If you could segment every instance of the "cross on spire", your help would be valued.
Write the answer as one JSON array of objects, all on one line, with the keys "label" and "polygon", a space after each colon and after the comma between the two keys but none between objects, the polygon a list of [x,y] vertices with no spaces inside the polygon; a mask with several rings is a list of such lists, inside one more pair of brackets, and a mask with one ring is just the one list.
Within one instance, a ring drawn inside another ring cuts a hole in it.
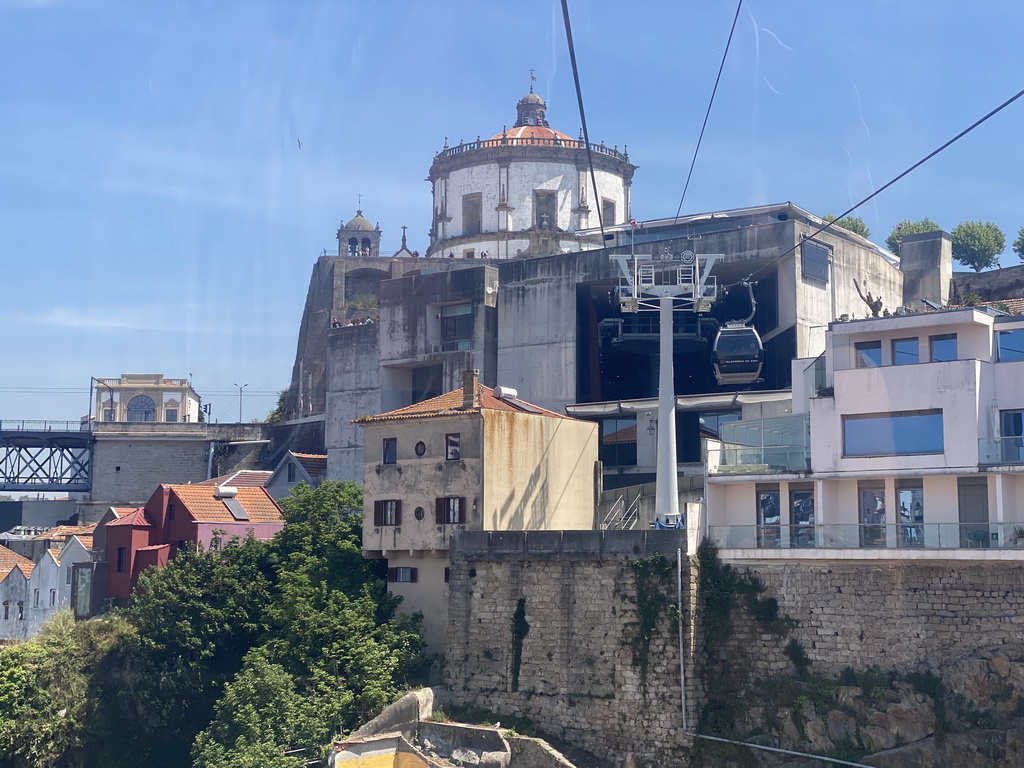
[{"label": "cross on spire", "polygon": [[361,204],[362,194],[358,192],[357,197],[358,202],[358,206],[361,210]]},{"label": "cross on spire", "polygon": [[537,79],[534,73],[535,73],[534,68],[530,68],[529,73],[530,71],[530,82],[531,80],[530,89],[530,93],[533,93],[533,84]]}]

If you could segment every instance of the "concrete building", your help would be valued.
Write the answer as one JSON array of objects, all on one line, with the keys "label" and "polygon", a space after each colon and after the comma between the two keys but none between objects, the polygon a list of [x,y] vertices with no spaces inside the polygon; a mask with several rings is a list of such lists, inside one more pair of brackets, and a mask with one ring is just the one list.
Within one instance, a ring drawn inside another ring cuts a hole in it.
[{"label": "concrete building", "polygon": [[447,596],[448,552],[452,536],[459,531],[481,531],[593,529],[598,480],[596,425],[566,417],[529,404],[507,390],[479,385],[477,371],[466,371],[462,388],[404,408],[358,420],[370,448],[365,453],[363,546],[365,557],[387,559],[389,590],[403,597],[405,609],[424,613],[423,636],[433,650],[441,650],[447,628]]},{"label": "concrete building", "polygon": [[200,421],[200,398],[193,389],[189,379],[169,379],[160,374],[130,374],[126,373],[117,378],[96,378],[94,406],[92,417],[95,421],[116,422],[162,422],[171,423]]},{"label": "concrete building", "polygon": [[1019,384],[1024,374],[1024,318],[985,309],[973,308],[830,323],[823,356],[794,361],[793,413],[788,417],[726,424],[721,443],[708,450],[707,530],[728,557],[821,557],[823,548],[829,557],[892,558],[943,557],[978,559],[1020,559],[1024,553],[1024,393]]}]

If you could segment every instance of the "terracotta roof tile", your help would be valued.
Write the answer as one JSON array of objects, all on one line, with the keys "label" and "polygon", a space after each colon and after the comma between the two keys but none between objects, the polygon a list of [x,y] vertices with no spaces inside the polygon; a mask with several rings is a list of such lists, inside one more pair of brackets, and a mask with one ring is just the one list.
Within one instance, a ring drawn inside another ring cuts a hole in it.
[{"label": "terracotta roof tile", "polygon": [[[240,522],[231,513],[222,499],[215,497],[215,488],[211,486],[191,484],[193,485],[172,485],[168,486],[182,503],[187,511],[196,521],[234,523]],[[263,487],[238,487],[236,498],[248,515],[251,523],[284,523],[283,516],[280,508]]]},{"label": "terracotta roof tile", "polygon": [[91,551],[93,548],[94,537],[90,534],[86,535],[78,535],[74,537],[80,541],[84,548]]},{"label": "terracotta roof tile", "polygon": [[167,543],[162,544],[157,544],[140,547],[135,552],[148,551],[157,551],[163,549],[169,549],[171,545]]},{"label": "terracotta roof tile", "polygon": [[0,546],[0,576],[5,576],[16,567],[19,567],[26,576],[30,576],[33,566],[33,564],[31,560],[20,555],[5,547]]},{"label": "terracotta roof tile", "polygon": [[322,477],[326,474],[327,460],[327,455],[311,454],[307,454],[291,452],[292,456],[294,456],[312,478],[317,478]]},{"label": "terracotta roof tile", "polygon": [[273,473],[271,471],[255,470],[239,470],[233,473],[197,483],[194,485],[211,486],[218,486],[225,485],[233,487],[261,487],[265,485]]},{"label": "terracotta roof tile", "polygon": [[69,525],[63,525],[52,528],[41,534],[35,536],[35,539],[61,539],[65,540],[75,535],[90,534],[94,531],[96,524],[75,526]]},{"label": "terracotta roof tile", "polygon": [[130,527],[152,527],[152,524],[145,514],[145,509],[140,507],[134,510],[134,512],[125,515],[116,520],[107,523],[107,527],[121,526]]},{"label": "terracotta roof tile", "polygon": [[527,407],[520,407],[507,400],[497,398],[490,387],[477,384],[479,406],[469,410],[463,409],[463,389],[460,388],[421,402],[385,413],[354,420],[354,423],[369,423],[380,421],[455,415],[478,412],[482,410],[490,410],[523,413],[530,413],[554,418],[565,419],[569,417],[520,401]]}]

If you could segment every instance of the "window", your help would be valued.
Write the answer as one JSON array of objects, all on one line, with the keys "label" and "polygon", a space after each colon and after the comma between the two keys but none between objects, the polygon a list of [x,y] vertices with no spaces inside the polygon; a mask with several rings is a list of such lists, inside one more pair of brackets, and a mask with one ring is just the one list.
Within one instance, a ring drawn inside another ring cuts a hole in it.
[{"label": "window", "polygon": [[466,521],[465,509],[466,511],[466,501],[464,497],[443,497],[436,499],[435,512],[435,522],[440,525],[445,524],[464,524]]},{"label": "window", "polygon": [[917,338],[906,338],[892,340],[892,355],[893,365],[899,365],[914,364],[919,362],[919,346]]},{"label": "window", "polygon": [[287,469],[287,482],[292,483],[296,482],[296,466],[294,462],[289,462]]},{"label": "window", "polygon": [[923,509],[923,485],[921,480],[908,479],[899,481],[896,488],[898,507],[897,532],[897,540],[899,547],[924,546],[923,524],[924,520]]},{"label": "window", "polygon": [[1001,362],[1019,361],[1024,360],[1024,328],[1004,331],[997,331],[996,335],[998,356],[996,361]]},{"label": "window", "polygon": [[24,620],[24,605],[23,601],[18,601],[17,604],[18,611],[17,620]]},{"label": "window", "polygon": [[860,501],[859,518],[859,538],[861,547],[872,547],[885,546],[885,490],[883,485],[877,481],[869,481],[859,484],[859,497]]},{"label": "window", "polygon": [[422,441],[418,441],[415,445],[414,450],[417,457],[421,457],[425,454],[426,450],[426,444]]},{"label": "window", "polygon": [[388,581],[394,583],[416,583],[418,579],[418,569],[413,567],[397,567],[388,569]]},{"label": "window", "polygon": [[9,601],[4,601],[3,606],[4,610],[4,614],[3,618],[6,620],[10,619],[9,612]]},{"label": "window", "polygon": [[463,228],[462,235],[475,235],[481,233],[482,207],[482,197],[480,193],[463,195],[462,202]]},{"label": "window", "polygon": [[50,589],[50,604],[49,602],[50,607],[56,607],[56,589]]},{"label": "window", "polygon": [[467,259],[471,259],[475,258],[475,249],[463,249],[463,258]]},{"label": "window", "polygon": [[125,573],[127,569],[127,549],[124,547],[118,547],[117,552],[117,573]]},{"label": "window", "polygon": [[814,516],[815,514],[813,489],[790,484],[790,503],[791,547],[815,547],[815,542]]},{"label": "window", "polygon": [[172,520],[175,519],[176,510],[175,509],[175,504],[168,504],[168,519]]},{"label": "window", "polygon": [[113,408],[109,408],[104,410],[104,420],[108,422],[112,422],[115,420],[114,416],[115,412]]},{"label": "window", "polygon": [[850,457],[865,456],[883,456],[943,453],[944,449],[942,410],[928,410],[924,411],[910,411],[887,414],[868,414],[843,416],[843,436],[844,456]]},{"label": "window", "polygon": [[460,433],[451,433],[445,435],[445,441],[446,451],[445,456],[447,461],[457,460],[461,460],[461,438]]},{"label": "window", "polygon": [[857,364],[857,368],[868,368],[879,367],[882,365],[881,354],[881,341],[877,341],[856,342],[855,347]]},{"label": "window", "polygon": [[397,438],[386,438],[383,440],[382,451],[382,464],[395,464],[397,461]]},{"label": "window", "polygon": [[602,220],[605,227],[609,226],[616,223],[616,208],[614,200],[602,199]]},{"label": "window", "polygon": [[450,567],[445,567],[444,572],[444,584],[448,584],[450,580]]},{"label": "window", "polygon": [[443,306],[441,312],[441,333],[442,351],[470,350],[473,336],[473,326],[472,303],[467,303]]},{"label": "window", "polygon": [[957,359],[957,338],[956,334],[944,334],[929,337],[931,360],[933,362],[942,362],[953,361]]},{"label": "window", "polygon": [[826,247],[813,241],[805,240],[801,245],[801,262],[802,276],[827,283],[829,279],[829,266],[830,252]]},{"label": "window", "polygon": [[39,607],[40,603],[40,590],[35,588],[34,593],[34,607]]},{"label": "window", "polygon": [[401,502],[398,500],[378,500],[374,502],[374,525],[379,527],[384,526],[397,526],[401,525]]},{"label": "window", "polygon": [[780,510],[780,493],[778,485],[757,485],[757,492],[758,505],[757,510],[757,546],[765,548],[776,548],[780,546],[781,523]]},{"label": "window", "polygon": [[72,581],[72,569],[69,565],[66,569],[65,585],[71,585]]},{"label": "window", "polygon": [[138,395],[130,400],[127,407],[127,416],[129,422],[156,422],[156,405],[153,399],[145,395]]},{"label": "window", "polygon": [[540,230],[557,230],[556,192],[552,191],[535,191],[534,194],[535,227]]},{"label": "window", "polygon": [[167,408],[165,411],[165,422],[178,422],[178,408]]},{"label": "window", "polygon": [[188,549],[188,540],[178,540],[177,545],[177,550],[182,553]]}]

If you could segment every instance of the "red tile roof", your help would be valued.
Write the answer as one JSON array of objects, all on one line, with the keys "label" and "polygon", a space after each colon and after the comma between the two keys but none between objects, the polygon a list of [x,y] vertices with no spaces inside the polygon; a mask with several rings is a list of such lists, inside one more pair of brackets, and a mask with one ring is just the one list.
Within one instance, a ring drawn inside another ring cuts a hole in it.
[{"label": "red tile roof", "polygon": [[463,408],[463,389],[460,388],[421,402],[385,413],[354,420],[354,423],[370,423],[374,422],[428,417],[447,416],[478,412],[482,410],[490,410],[523,413],[532,413],[554,418],[565,419],[569,417],[520,401],[527,407],[520,407],[508,400],[497,398],[490,387],[478,384],[477,389],[479,405],[467,410]]},{"label": "red tile roof", "polygon": [[233,487],[263,487],[272,475],[272,471],[254,470],[239,470],[233,473],[197,483],[195,485],[212,486],[218,486],[225,485]]},{"label": "red tile roof", "polygon": [[130,527],[152,527],[152,524],[146,516],[144,508],[139,507],[132,512],[107,523],[107,527],[121,526]]},{"label": "red tile roof", "polygon": [[20,555],[5,547],[0,546],[0,578],[4,577],[10,573],[14,568],[19,568],[26,577],[30,576],[34,565],[31,560]]},{"label": "red tile roof", "polygon": [[36,540],[59,539],[65,541],[73,536],[77,535],[92,534],[96,526],[95,522],[94,524],[74,526],[70,525],[63,525],[52,528],[45,532],[34,537]]},{"label": "red tile roof", "polygon": [[238,487],[236,498],[249,517],[249,521],[238,521],[232,514],[222,499],[214,497],[217,489],[211,486],[194,484],[190,485],[167,485],[197,522],[213,522],[236,523],[241,522],[264,523],[284,523],[283,516],[280,508],[263,487]]},{"label": "red tile roof", "polygon": [[326,475],[327,459],[327,455],[311,454],[307,454],[291,452],[309,475],[313,478],[318,478]]},{"label": "red tile roof", "polygon": [[78,535],[74,537],[80,541],[84,548],[91,551],[93,548],[93,543],[94,539],[93,535],[90,534],[86,535]]},{"label": "red tile roof", "polygon": [[500,141],[504,139],[513,144],[519,144],[521,139],[523,144],[528,144],[530,139],[538,139],[547,140],[558,139],[567,142],[569,146],[577,147],[580,143],[563,132],[548,127],[537,125],[527,125],[523,126],[515,126],[492,137],[489,141]]}]

